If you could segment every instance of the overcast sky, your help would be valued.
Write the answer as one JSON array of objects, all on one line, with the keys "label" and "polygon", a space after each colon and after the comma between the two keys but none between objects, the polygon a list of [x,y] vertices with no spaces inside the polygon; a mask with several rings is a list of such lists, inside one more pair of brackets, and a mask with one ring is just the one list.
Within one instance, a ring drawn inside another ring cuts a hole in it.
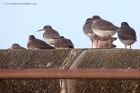
[{"label": "overcast sky", "polygon": [[[1,49],[5,49],[11,47],[12,43],[18,43],[22,46],[25,47],[27,46],[28,38],[29,35],[35,35],[37,38],[42,39],[43,32],[35,32],[40,29],[45,25],[50,25],[56,30],[63,36],[67,38],[71,39],[74,44],[75,48],[91,48],[91,43],[88,37],[85,36],[82,29],[86,19],[93,16],[94,15],[98,15],[107,20],[120,27],[120,22],[124,21],[128,22],[131,27],[134,28],[137,34],[137,42],[131,47],[134,48],[140,48],[140,37],[139,39],[140,31],[140,15],[139,11],[140,7],[140,0],[0,0],[0,33],[1,31],[0,38],[0,47]],[[113,43],[115,44],[120,48],[124,47],[124,45],[118,40]]]}]

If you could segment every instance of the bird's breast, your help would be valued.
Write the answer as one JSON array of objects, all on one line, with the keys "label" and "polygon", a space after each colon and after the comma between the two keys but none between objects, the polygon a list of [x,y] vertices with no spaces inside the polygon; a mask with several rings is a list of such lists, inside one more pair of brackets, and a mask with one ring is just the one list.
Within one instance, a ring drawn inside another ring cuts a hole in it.
[{"label": "bird's breast", "polygon": [[110,30],[102,30],[96,29],[92,29],[95,34],[101,37],[105,37],[112,36],[117,32]]},{"label": "bird's breast", "polygon": [[50,45],[54,45],[56,41],[55,39],[49,38],[43,38],[46,43]]},{"label": "bird's breast", "polygon": [[120,40],[123,44],[130,45],[134,43],[136,41],[134,40],[126,40],[120,39]]}]

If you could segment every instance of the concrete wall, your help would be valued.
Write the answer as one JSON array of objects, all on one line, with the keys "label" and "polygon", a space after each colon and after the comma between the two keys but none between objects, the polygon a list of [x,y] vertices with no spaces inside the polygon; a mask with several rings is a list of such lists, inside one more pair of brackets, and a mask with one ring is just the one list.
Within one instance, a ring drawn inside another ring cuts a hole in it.
[{"label": "concrete wall", "polygon": [[[0,50],[0,68],[7,69],[14,69],[33,68],[41,68],[45,69],[54,68],[62,69],[66,68],[70,69],[87,68],[102,68],[100,69],[109,68],[114,68],[135,69],[139,69],[140,67],[140,50],[134,50],[114,49],[64,49],[57,49],[53,50]],[[66,93],[118,93],[131,93],[135,91],[137,92],[135,93],[140,93],[140,81],[138,80],[67,80],[64,85],[66,86]],[[45,79],[0,79],[0,93],[60,93],[61,89],[59,80]]]}]

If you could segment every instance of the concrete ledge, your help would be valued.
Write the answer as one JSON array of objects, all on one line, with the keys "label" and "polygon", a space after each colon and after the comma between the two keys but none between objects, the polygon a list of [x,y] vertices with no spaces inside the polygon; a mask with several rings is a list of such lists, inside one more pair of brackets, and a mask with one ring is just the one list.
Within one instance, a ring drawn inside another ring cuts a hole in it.
[{"label": "concrete ledge", "polygon": [[49,49],[45,50],[0,50],[0,59],[1,63],[0,64],[0,68],[4,68],[3,69],[7,68],[11,69],[20,68],[20,69],[25,68],[59,68],[67,56],[68,54],[71,50],[69,49],[58,49],[54,50]]},{"label": "concrete ledge", "polygon": [[[56,50],[0,50],[0,68],[3,69],[24,69],[38,68],[43,69],[56,68],[60,68],[60,67],[70,51],[72,50],[68,49],[58,49]],[[60,93],[60,84],[58,79],[22,79],[0,79],[0,93]],[[25,74],[24,72],[23,74]]]}]

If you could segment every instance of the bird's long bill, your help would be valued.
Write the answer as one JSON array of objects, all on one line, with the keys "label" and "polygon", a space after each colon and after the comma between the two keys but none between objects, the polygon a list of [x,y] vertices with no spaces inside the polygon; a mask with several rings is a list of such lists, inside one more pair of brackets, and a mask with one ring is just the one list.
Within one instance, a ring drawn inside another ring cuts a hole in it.
[{"label": "bird's long bill", "polygon": [[42,31],[45,29],[40,29],[42,30],[38,30],[37,32]]}]

